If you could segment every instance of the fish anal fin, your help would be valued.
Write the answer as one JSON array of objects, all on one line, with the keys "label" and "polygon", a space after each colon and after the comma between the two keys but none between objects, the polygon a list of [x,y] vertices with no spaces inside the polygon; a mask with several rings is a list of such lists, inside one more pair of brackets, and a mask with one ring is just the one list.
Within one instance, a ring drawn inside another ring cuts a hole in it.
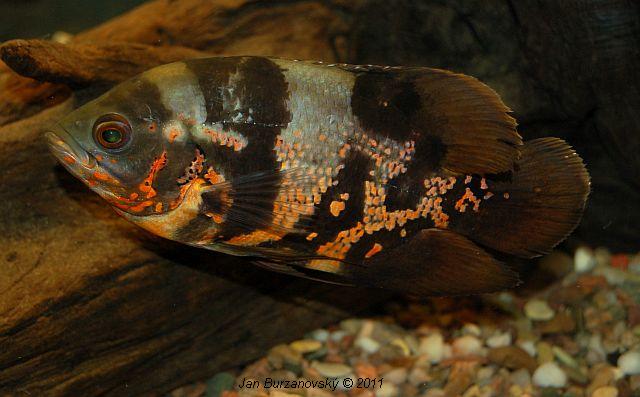
[{"label": "fish anal fin", "polygon": [[289,275],[332,284],[350,286],[354,284],[351,280],[345,278],[339,274],[317,270],[305,267],[303,263],[298,264],[294,263],[276,262],[265,260],[259,260],[252,262],[260,267],[273,271]]},{"label": "fish anal fin", "polygon": [[365,262],[363,266],[351,269],[350,277],[370,285],[386,288],[421,297],[427,296],[460,295],[495,292],[517,286],[519,282],[518,274],[504,264],[498,261],[481,248],[465,237],[452,231],[436,229],[427,229],[421,231],[405,244],[385,252],[384,250]]}]

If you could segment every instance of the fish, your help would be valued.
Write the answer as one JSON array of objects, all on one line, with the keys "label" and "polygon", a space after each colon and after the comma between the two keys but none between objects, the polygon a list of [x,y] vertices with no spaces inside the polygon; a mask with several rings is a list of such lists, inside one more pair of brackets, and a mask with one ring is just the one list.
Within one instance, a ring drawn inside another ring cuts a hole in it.
[{"label": "fish", "polygon": [[523,141],[512,113],[493,89],[471,76],[435,68],[337,64],[253,56],[199,58],[158,66],[120,84],[60,119],[45,134],[50,150],[66,169],[109,203],[122,217],[154,234],[183,244],[242,257],[269,270],[331,283],[382,288],[417,296],[476,294],[511,289],[520,283],[519,269],[507,257],[531,258],[546,254],[573,231],[581,219],[590,189],[590,176],[581,158],[563,139],[551,137]]}]

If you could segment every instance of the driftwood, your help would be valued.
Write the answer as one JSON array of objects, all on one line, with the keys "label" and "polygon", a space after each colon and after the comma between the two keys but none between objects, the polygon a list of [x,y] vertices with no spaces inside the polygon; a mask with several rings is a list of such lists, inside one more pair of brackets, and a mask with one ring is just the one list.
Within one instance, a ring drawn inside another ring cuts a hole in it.
[{"label": "driftwood", "polygon": [[74,44],[66,45],[40,40],[13,40],[0,45],[0,58],[12,69],[19,74],[36,80],[62,84],[72,88],[81,88],[93,85],[113,85],[152,67],[163,64],[185,59],[207,56],[207,53],[184,47],[157,47],[134,43],[90,44]]},{"label": "driftwood", "polygon": [[639,139],[640,64],[639,3],[625,0],[511,1],[504,2],[379,0],[331,1],[156,0],[73,38],[68,45],[39,41],[11,41],[0,48],[0,118],[0,244],[0,394],[127,395],[166,391],[176,386],[241,364],[261,355],[271,345],[300,336],[306,331],[375,305],[387,297],[379,292],[317,284],[261,271],[238,259],[187,248],[156,239],[115,216],[100,199],[54,163],[39,135],[45,127],[82,101],[90,99],[113,84],[156,64],[206,54],[251,54],[358,63],[415,64],[447,68],[476,76],[496,89],[515,112],[526,139],[547,135],[561,136],[573,143],[586,161],[593,177],[593,192],[585,219],[571,241],[605,244],[615,249],[638,249],[640,187]]},{"label": "driftwood", "polygon": [[[202,56],[202,51],[228,48],[230,53],[259,53],[258,47],[275,55],[292,56],[297,48],[306,50],[306,57],[332,60],[330,40],[317,30],[327,30],[329,23],[316,20],[328,16],[328,8],[318,2],[257,7],[237,1],[228,5],[205,1],[153,2],[90,32],[78,36],[68,45],[39,41],[13,41],[1,46],[1,57],[13,71],[3,70],[0,80],[0,118],[5,122],[24,118],[0,128],[0,219],[2,256],[0,270],[0,395],[133,395],[164,391],[255,359],[273,345],[303,336],[306,331],[334,322],[369,307],[387,296],[379,291],[355,290],[286,277],[258,269],[245,261],[158,240],[120,219],[98,198],[56,164],[40,136],[45,127],[70,110],[77,101],[91,98],[111,85],[155,65],[178,59]],[[256,19],[284,25],[285,20],[293,22],[277,31],[291,39],[266,34],[260,39],[246,32],[251,26],[276,32]],[[165,44],[169,37],[192,37],[212,44],[176,41],[170,46],[157,47],[156,33],[163,32]],[[295,34],[296,23],[316,14],[305,31],[311,36]],[[130,36],[117,36],[125,30]]]}]

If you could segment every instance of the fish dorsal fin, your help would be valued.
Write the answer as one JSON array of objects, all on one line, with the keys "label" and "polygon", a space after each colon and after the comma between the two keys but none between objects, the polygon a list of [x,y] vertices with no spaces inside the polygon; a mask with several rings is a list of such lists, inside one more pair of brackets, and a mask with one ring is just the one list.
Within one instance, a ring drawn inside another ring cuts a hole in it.
[{"label": "fish dorsal fin", "polygon": [[432,172],[446,171],[457,174],[484,174],[511,171],[519,156],[519,148],[522,144],[522,139],[516,130],[516,120],[509,115],[510,110],[495,91],[475,78],[443,70],[419,67],[404,68],[398,67],[386,69],[369,67],[361,70],[349,70],[356,74],[352,100],[353,113],[366,130],[377,132],[396,140],[415,140],[417,155],[434,160]]},{"label": "fish dorsal fin", "polygon": [[522,139],[516,131],[516,121],[508,114],[510,110],[502,101],[495,91],[475,78],[469,76],[436,69],[432,69],[417,78],[415,83],[423,97],[422,102],[423,110],[418,116],[419,123],[429,128],[430,133],[440,137],[447,150],[441,167],[457,173],[474,173],[479,174],[503,172],[512,169],[519,156],[519,147],[522,143]]}]

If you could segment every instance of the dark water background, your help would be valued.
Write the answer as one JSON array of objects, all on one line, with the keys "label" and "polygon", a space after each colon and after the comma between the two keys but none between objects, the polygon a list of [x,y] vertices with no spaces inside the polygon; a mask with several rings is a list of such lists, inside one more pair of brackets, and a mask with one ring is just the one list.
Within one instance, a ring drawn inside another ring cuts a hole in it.
[{"label": "dark water background", "polygon": [[4,41],[19,38],[49,38],[55,31],[64,31],[70,33],[76,33],[94,26],[141,4],[145,1],[143,0],[17,0],[0,0],[0,41]]}]

